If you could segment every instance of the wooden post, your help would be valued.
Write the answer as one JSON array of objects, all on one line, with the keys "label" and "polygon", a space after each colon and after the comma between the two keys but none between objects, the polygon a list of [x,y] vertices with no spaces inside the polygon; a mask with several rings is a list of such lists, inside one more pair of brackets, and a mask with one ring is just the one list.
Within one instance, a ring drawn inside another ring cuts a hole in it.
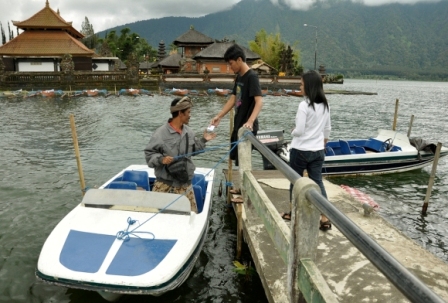
[{"label": "wooden post", "polygon": [[396,99],[395,110],[394,119],[392,129],[394,132],[396,129],[397,121],[398,111],[399,99]]},{"label": "wooden post", "polygon": [[428,204],[434,182],[436,171],[441,150],[442,147],[442,143],[438,142],[434,158],[433,163],[432,169],[428,186],[427,190],[426,195],[422,209],[422,214],[426,216],[427,212]]},{"label": "wooden post", "polygon": [[242,203],[235,203],[237,219],[237,246],[236,259],[239,260],[241,259],[242,249],[243,233],[243,229],[242,210],[243,206]]},{"label": "wooden post", "polygon": [[[245,140],[240,142],[238,146],[239,171],[240,181],[240,189],[244,204],[248,204],[248,198],[246,193],[246,189],[242,185],[244,181],[246,171],[252,171],[252,163],[251,159],[252,145],[249,140]],[[237,215],[237,254],[236,258],[239,259],[241,256],[243,236],[243,221],[242,217],[243,211],[243,207],[242,203],[236,203]],[[242,138],[246,131],[250,131],[248,128],[242,127],[238,130],[238,139]]]},{"label": "wooden post", "polygon": [[[231,161],[230,156],[229,154],[228,165],[228,173],[227,180],[229,184],[232,182],[232,159]],[[234,111],[233,107],[230,111],[230,119],[229,123],[230,127],[230,133],[229,137],[231,137],[232,131],[233,133],[234,123]],[[227,194],[227,204],[230,205],[231,201],[230,186],[226,186]],[[230,146],[229,149],[233,147],[231,146]]]},{"label": "wooden post", "polygon": [[319,234],[318,225],[320,213],[306,198],[306,192],[312,189],[320,191],[320,189],[316,183],[308,178],[304,177],[299,179],[295,182],[293,190],[294,194],[294,200],[292,204],[291,231],[290,245],[288,261],[287,282],[287,291],[290,302],[300,302],[299,299],[301,296],[298,283],[300,274],[301,259],[308,258],[315,262],[317,251],[317,247],[319,242],[318,238]]},{"label": "wooden post", "polygon": [[85,184],[82,166],[81,162],[77,136],[75,123],[74,116],[73,114],[70,114],[70,121],[72,134],[74,147],[78,170],[80,181],[82,193],[84,196],[85,192]]},{"label": "wooden post", "polygon": [[413,124],[414,119],[414,115],[412,115],[411,118],[408,130],[407,137],[410,138],[410,136]]}]

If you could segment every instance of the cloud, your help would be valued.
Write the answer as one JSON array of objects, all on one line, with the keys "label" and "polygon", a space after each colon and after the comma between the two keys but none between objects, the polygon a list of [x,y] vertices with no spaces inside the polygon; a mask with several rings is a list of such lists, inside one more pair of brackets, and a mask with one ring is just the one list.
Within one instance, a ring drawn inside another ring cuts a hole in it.
[{"label": "cloud", "polygon": [[[75,1],[59,0],[49,0],[50,6],[55,11],[59,10],[62,17],[67,21],[71,21],[76,29],[80,30],[82,22],[87,18],[94,28],[96,32],[112,27],[143,20],[173,16],[198,17],[230,8],[241,0],[210,1],[196,0],[163,0],[159,1],[151,0],[130,0],[126,1],[120,0],[79,0]],[[0,0],[0,21],[7,30],[6,23],[12,21],[23,21],[29,18],[37,12],[45,7],[46,0],[14,0],[12,6],[10,0]]]},{"label": "cloud", "polygon": [[[327,2],[327,0],[270,0],[273,4],[278,5],[284,5],[294,10],[306,10],[310,8],[314,4],[318,2],[323,3]],[[429,3],[433,3],[443,1],[441,0],[346,0],[364,4],[368,6],[378,6],[382,5],[395,3],[400,4],[414,4],[424,2]]]}]

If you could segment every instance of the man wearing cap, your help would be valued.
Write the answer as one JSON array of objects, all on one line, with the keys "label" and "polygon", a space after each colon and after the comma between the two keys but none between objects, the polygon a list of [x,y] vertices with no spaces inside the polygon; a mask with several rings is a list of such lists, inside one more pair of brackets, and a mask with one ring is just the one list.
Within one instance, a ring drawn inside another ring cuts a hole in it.
[{"label": "man wearing cap", "polygon": [[[166,192],[180,194],[186,193],[186,197],[190,200],[191,210],[198,213],[196,202],[192,188],[191,181],[194,175],[195,166],[191,158],[191,153],[205,149],[206,142],[215,138],[217,134],[204,131],[203,138],[197,139],[194,132],[188,125],[191,115],[191,107],[194,105],[189,97],[175,98],[171,104],[170,110],[172,117],[163,125],[156,130],[152,135],[149,142],[144,151],[146,161],[149,167],[154,168],[156,179],[152,190],[158,192]],[[184,181],[176,179],[167,171],[167,166],[172,163],[179,160],[176,156],[182,156],[185,155],[185,163],[188,176],[188,180]]]}]

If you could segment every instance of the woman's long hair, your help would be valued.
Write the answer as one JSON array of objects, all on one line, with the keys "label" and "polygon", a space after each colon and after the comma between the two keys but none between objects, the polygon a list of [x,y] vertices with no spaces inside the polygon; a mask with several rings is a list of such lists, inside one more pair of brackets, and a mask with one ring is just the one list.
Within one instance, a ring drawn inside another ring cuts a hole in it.
[{"label": "woman's long hair", "polygon": [[315,109],[314,105],[315,103],[320,104],[318,103],[323,103],[326,109],[330,109],[329,108],[328,102],[323,89],[323,84],[321,75],[314,70],[310,70],[302,75],[302,77],[304,84],[304,93],[306,97],[308,97],[311,106]]}]

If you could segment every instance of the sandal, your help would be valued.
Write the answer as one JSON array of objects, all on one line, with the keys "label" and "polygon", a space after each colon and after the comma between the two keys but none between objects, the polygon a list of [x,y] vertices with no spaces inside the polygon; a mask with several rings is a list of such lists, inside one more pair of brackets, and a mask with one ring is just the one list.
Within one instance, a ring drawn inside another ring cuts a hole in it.
[{"label": "sandal", "polygon": [[229,193],[234,194],[241,194],[241,190],[238,188],[233,188],[229,190]]},{"label": "sandal", "polygon": [[243,197],[240,195],[235,195],[232,199],[231,197],[231,202],[236,203],[244,203]]},{"label": "sandal", "polygon": [[330,220],[326,220],[328,221],[320,221],[320,225],[319,229],[323,231],[326,231],[331,229],[332,228],[332,224],[331,224]]},{"label": "sandal", "polygon": [[291,219],[291,212],[285,212],[280,214],[282,219],[286,221],[290,221]]}]

